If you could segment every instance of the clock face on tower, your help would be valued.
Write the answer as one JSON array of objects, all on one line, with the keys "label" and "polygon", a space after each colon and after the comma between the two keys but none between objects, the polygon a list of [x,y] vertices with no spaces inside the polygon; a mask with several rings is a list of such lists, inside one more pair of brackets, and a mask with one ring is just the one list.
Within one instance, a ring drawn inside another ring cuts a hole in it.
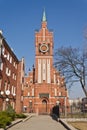
[{"label": "clock face on tower", "polygon": [[44,53],[48,51],[48,49],[49,49],[47,44],[44,43],[40,45],[40,51]]}]

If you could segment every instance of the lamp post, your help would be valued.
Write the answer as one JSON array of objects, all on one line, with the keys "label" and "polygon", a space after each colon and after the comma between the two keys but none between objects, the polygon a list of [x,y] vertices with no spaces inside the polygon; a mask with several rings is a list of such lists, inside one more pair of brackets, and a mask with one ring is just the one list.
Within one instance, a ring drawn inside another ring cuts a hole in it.
[{"label": "lamp post", "polygon": [[65,107],[65,118],[67,116],[67,112],[66,105],[66,97],[64,97],[64,101],[65,105],[64,103]]},{"label": "lamp post", "polygon": [[8,109],[8,105],[10,92],[9,90],[6,90],[5,93],[7,97],[6,98],[7,107]]},{"label": "lamp post", "polygon": [[3,108],[3,98],[4,92],[0,90],[0,112]]},{"label": "lamp post", "polygon": [[32,100],[30,100],[29,102],[30,114],[32,111]]},{"label": "lamp post", "polygon": [[65,111],[64,109],[65,118],[67,115],[67,111],[66,106],[67,108],[66,103],[66,96],[58,96],[58,98],[64,98],[64,105]]}]

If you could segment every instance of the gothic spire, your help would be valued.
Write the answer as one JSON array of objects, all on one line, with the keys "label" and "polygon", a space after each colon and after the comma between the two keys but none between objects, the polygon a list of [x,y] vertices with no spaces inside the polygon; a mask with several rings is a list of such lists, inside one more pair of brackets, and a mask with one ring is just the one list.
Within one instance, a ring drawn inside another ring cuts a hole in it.
[{"label": "gothic spire", "polygon": [[43,12],[42,22],[46,22],[46,17],[45,8]]}]

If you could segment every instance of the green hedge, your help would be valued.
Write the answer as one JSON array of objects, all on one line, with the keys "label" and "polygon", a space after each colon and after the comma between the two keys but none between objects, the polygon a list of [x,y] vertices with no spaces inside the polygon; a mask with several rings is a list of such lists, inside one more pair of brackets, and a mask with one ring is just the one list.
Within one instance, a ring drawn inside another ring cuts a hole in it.
[{"label": "green hedge", "polygon": [[11,124],[12,118],[7,115],[6,111],[2,111],[4,112],[0,112],[0,128],[4,128],[5,129],[7,125],[10,125]]},{"label": "green hedge", "polygon": [[11,117],[12,120],[14,120],[16,116],[16,112],[15,111],[12,107],[13,106],[9,105],[6,111],[7,115],[10,117]]},{"label": "green hedge", "polygon": [[15,111],[14,110],[11,105],[8,105],[8,107],[6,111],[4,111],[0,112],[0,128],[4,128],[5,129],[8,124],[9,126],[14,119],[15,119],[16,115]]},{"label": "green hedge", "polygon": [[16,118],[26,118],[27,116],[21,113],[22,114],[16,114]]},{"label": "green hedge", "polygon": [[22,114],[23,113],[19,114],[16,114],[15,110],[13,109],[11,105],[8,105],[8,107],[6,111],[1,111],[0,114],[0,128],[4,128],[5,129],[8,124],[9,126],[14,119],[15,121],[15,118],[26,118],[26,115]]}]

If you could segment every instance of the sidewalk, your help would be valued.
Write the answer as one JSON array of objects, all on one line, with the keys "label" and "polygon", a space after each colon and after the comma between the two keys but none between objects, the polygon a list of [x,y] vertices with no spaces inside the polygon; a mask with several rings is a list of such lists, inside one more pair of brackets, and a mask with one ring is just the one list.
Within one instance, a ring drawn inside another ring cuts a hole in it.
[{"label": "sidewalk", "polygon": [[[70,122],[83,121],[87,121],[87,118],[66,118],[64,119],[60,119],[59,122],[68,130],[76,130],[76,129],[66,122]],[[37,115],[36,113],[27,113],[26,116],[27,114],[27,118],[23,119],[16,119],[16,120],[12,122],[12,124],[6,127],[6,130],[19,123],[27,121],[29,119],[34,116],[38,116]],[[0,130],[5,130],[1,128]]]},{"label": "sidewalk", "polygon": [[[32,117],[38,115],[35,113],[30,113],[32,114],[29,113],[25,115],[27,115],[27,118],[23,119],[18,119],[12,122],[12,124],[6,128],[6,130],[15,125],[18,123],[27,121],[29,119]],[[67,121],[74,121],[78,119],[71,119],[73,118],[67,119],[68,118],[64,119],[60,119],[59,123],[60,122],[67,130],[77,130],[69,124],[68,125]]]}]

